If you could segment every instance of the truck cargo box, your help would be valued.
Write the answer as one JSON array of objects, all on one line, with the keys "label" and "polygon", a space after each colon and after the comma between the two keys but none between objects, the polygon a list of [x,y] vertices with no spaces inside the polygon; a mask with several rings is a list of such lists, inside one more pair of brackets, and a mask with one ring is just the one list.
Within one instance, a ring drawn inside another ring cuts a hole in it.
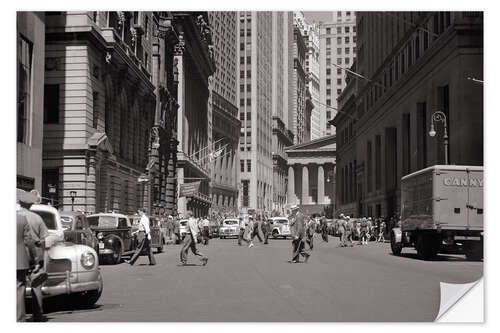
[{"label": "truck cargo box", "polygon": [[401,183],[401,200],[402,206],[401,227],[402,231],[425,230],[483,230],[483,167],[477,166],[436,165],[416,172],[403,177]]}]

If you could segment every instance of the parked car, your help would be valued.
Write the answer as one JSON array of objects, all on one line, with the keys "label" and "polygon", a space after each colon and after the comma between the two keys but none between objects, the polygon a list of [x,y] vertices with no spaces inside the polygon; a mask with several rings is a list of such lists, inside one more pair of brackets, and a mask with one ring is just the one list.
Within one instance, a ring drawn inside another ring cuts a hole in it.
[{"label": "parked car", "polygon": [[64,233],[64,240],[77,244],[87,245],[92,248],[99,254],[99,249],[98,240],[95,234],[90,227],[87,218],[85,214],[81,212],[66,211],[62,211],[60,214],[63,229]]},{"label": "parked car", "polygon": [[[99,267],[98,254],[93,248],[82,244],[76,244],[66,241],[60,214],[57,209],[49,205],[35,204],[29,209],[41,216],[48,229],[49,235],[46,239],[45,244],[46,248],[44,262],[45,270],[48,275],[48,279],[43,283],[41,288],[43,297],[47,298],[59,295],[67,294],[72,298],[76,299],[79,304],[90,306],[97,302],[101,295],[103,288],[103,282]],[[26,290],[26,297],[31,298],[31,288],[28,286]]]},{"label": "parked car", "polygon": [[[165,237],[160,224],[160,220],[154,217],[149,217],[150,221],[151,246],[151,248],[156,248],[158,253],[160,253],[163,251],[163,247],[166,242]],[[140,217],[139,215],[128,216],[132,222],[132,233],[134,233],[138,228]],[[134,237],[134,248],[137,247],[138,242],[137,237]]]},{"label": "parked car", "polygon": [[91,228],[95,233],[99,241],[99,256],[102,261],[111,264],[116,264],[120,263],[123,256],[132,255],[135,249],[135,240],[132,234],[132,227],[130,219],[126,215],[115,213],[99,213],[87,216],[87,219]]},{"label": "parked car", "polygon": [[228,219],[224,219],[219,230],[219,235],[220,239],[224,239],[230,237],[238,237],[239,233],[239,220],[236,218],[230,218]]},{"label": "parked car", "polygon": [[272,217],[268,219],[271,229],[271,233],[272,237],[276,239],[276,238],[281,237],[285,239],[288,237],[291,237],[291,234],[289,221],[287,217]]}]

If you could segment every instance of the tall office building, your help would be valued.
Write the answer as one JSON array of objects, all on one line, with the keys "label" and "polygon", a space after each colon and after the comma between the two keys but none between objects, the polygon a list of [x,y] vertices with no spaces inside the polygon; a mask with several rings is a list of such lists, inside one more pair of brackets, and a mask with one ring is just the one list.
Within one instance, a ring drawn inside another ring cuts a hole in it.
[{"label": "tall office building", "polygon": [[293,144],[293,134],[289,126],[288,119],[292,117],[288,115],[292,109],[288,108],[291,101],[289,97],[289,84],[290,86],[293,70],[293,55],[290,51],[292,45],[293,31],[293,12],[273,12],[272,30],[273,44],[272,69],[272,118],[273,122],[272,133],[273,173],[273,214],[283,214],[286,202],[287,176],[287,164],[285,148]]},{"label": "tall office building", "polygon": [[239,142],[240,152],[240,207],[244,211],[250,209],[254,209],[258,211],[272,211],[273,193],[272,189],[273,181],[272,136],[272,22],[273,13],[269,12],[254,12],[238,12],[238,22],[237,26],[239,51],[238,72],[239,71],[237,97],[240,107],[240,119],[242,123]]},{"label": "tall office building", "polygon": [[294,135],[294,144],[299,144],[310,140],[310,134],[308,135],[308,125],[310,128],[310,113],[306,112],[306,75],[305,68],[306,46],[303,36],[301,26],[301,22],[294,13],[293,42],[293,63],[292,86],[291,94],[292,92],[293,109],[291,125],[291,129]]},{"label": "tall office building", "polygon": [[211,173],[210,190],[213,210],[220,213],[233,213],[237,210],[238,190],[237,176],[238,150],[238,143],[241,124],[238,118],[237,96],[237,63],[237,12],[224,11],[222,12],[208,12],[209,22],[212,33],[214,46],[213,51],[216,64],[216,71],[209,81],[209,101],[208,105],[209,121],[209,143],[213,148],[214,156],[210,165]]},{"label": "tall office building", "polygon": [[320,92],[320,44],[319,40],[320,32],[320,28],[319,24],[315,23],[310,24],[305,18],[303,12],[298,12],[294,14],[298,25],[302,32],[306,46],[306,57],[305,61],[306,81],[306,88],[309,92],[310,96],[308,98],[312,104],[312,108],[310,120],[310,140],[316,139],[322,136],[321,125]]},{"label": "tall office building", "polygon": [[345,71],[338,67],[347,68],[351,67],[356,57],[356,21],[355,12],[351,11],[339,11],[333,13],[331,22],[323,23],[320,24],[320,95],[321,110],[320,125],[322,135],[328,135],[335,134],[335,128],[327,122],[335,117],[337,106],[337,99],[346,85],[345,79],[346,75]]}]

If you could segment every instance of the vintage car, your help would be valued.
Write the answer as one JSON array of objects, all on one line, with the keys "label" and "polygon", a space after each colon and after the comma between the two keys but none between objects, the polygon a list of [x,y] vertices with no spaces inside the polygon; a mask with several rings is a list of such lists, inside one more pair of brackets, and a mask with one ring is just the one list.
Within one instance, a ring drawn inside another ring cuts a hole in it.
[{"label": "vintage car", "polygon": [[268,222],[271,229],[271,233],[272,237],[276,239],[276,238],[281,237],[286,239],[287,237],[291,237],[291,232],[288,218],[286,217],[272,217],[268,219]]},{"label": "vintage car", "polygon": [[[64,235],[63,224],[59,213],[56,208],[48,205],[35,204],[29,209],[41,216],[48,229],[49,235],[44,242],[46,248],[44,262],[45,270],[48,274],[48,278],[42,285],[41,291],[44,298],[65,294],[77,300],[79,304],[90,306],[97,302],[101,295],[103,288],[103,282],[99,267],[98,255],[94,249],[88,246],[80,244],[76,244],[64,240]],[[27,297],[31,298],[31,288],[28,286],[26,290]]]},{"label": "vintage car", "polygon": [[220,239],[231,237],[238,237],[239,233],[239,219],[235,218],[227,218],[229,219],[224,219],[220,227],[219,231],[219,235]]},{"label": "vintage car", "polygon": [[112,212],[113,213],[100,213],[87,216],[87,219],[91,228],[96,235],[99,241],[99,257],[101,261],[110,264],[116,264],[120,263],[123,256],[132,255],[135,249],[135,238],[132,234],[132,225],[130,219],[125,215]]},{"label": "vintage car", "polygon": [[87,218],[85,214],[81,212],[67,211],[61,211],[60,216],[65,240],[73,243],[78,244],[86,245],[93,248],[99,254],[99,249],[98,240],[95,234],[90,227]]},{"label": "vintage car", "polygon": [[[154,217],[149,217],[150,221],[151,244],[151,248],[156,248],[158,253],[161,253],[166,242],[164,232],[162,231],[162,227],[160,223],[160,220]],[[135,233],[138,229],[140,219],[140,215],[133,215],[128,217],[132,222],[132,233]],[[134,248],[136,247],[138,242],[137,237],[135,237],[134,242]]]}]

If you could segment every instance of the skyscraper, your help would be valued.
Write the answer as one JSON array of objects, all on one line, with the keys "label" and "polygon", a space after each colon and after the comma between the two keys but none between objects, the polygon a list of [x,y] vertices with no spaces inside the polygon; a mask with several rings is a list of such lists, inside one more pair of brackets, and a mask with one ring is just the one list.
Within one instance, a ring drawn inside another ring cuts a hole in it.
[{"label": "skyscraper", "polygon": [[273,162],[272,157],[272,69],[272,20],[273,14],[269,12],[257,12],[238,12],[238,22],[237,26],[239,51],[238,72],[239,71],[237,97],[240,107],[240,119],[242,123],[239,142],[240,152],[240,181],[241,185],[240,196],[240,206],[243,210],[252,209],[259,211],[270,211],[272,207]]},{"label": "skyscraper", "polygon": [[356,55],[356,21],[355,12],[351,11],[339,11],[333,13],[331,22],[323,23],[320,24],[320,95],[321,109],[320,128],[323,135],[328,135],[335,134],[335,128],[327,122],[335,117],[337,106],[337,99],[346,85],[345,79],[346,73],[340,68],[350,68],[354,62]]},{"label": "skyscraper", "polygon": [[221,12],[208,12],[209,22],[212,32],[214,47],[214,56],[217,70],[209,81],[209,101],[208,105],[209,121],[209,144],[213,147],[212,151],[214,155],[211,159],[211,178],[210,185],[212,208],[220,213],[227,212],[235,212],[237,207],[238,191],[237,175],[238,151],[238,143],[241,124],[238,118],[237,96],[237,27],[237,12],[225,11]]}]

